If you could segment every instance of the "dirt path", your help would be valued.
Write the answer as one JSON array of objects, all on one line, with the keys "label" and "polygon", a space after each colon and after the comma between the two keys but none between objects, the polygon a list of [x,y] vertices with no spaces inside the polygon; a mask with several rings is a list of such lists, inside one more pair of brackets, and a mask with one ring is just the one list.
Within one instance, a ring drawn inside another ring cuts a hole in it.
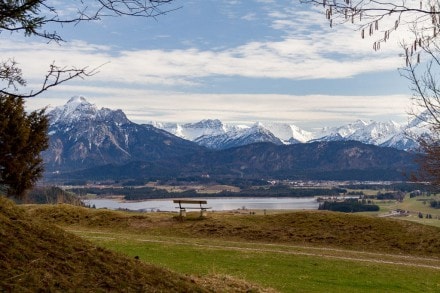
[{"label": "dirt path", "polygon": [[440,259],[407,255],[376,253],[372,252],[348,250],[331,248],[294,245],[272,244],[262,243],[215,240],[216,244],[209,244],[214,240],[210,239],[201,239],[161,237],[145,237],[141,238],[137,235],[112,233],[108,232],[92,231],[68,230],[85,238],[94,239],[111,240],[115,240],[119,239],[153,243],[160,243],[172,245],[181,245],[197,247],[214,250],[229,250],[247,252],[258,252],[282,254],[316,257],[330,259],[393,265],[402,266],[408,266],[433,269],[440,270]]}]

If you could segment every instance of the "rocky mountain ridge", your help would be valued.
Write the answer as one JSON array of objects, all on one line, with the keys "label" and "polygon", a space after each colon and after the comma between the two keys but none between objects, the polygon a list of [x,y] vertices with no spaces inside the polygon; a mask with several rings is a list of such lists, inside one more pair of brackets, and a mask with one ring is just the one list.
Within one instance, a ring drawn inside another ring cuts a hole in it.
[{"label": "rocky mountain ridge", "polygon": [[213,149],[218,150],[241,146],[258,142],[270,142],[278,145],[282,144],[286,145],[319,141],[347,141],[352,140],[384,147],[392,147],[401,150],[416,151],[418,147],[417,138],[420,135],[430,135],[429,125],[426,121],[427,117],[416,117],[407,123],[403,124],[399,124],[393,121],[386,122],[366,121],[360,120],[338,127],[327,127],[311,132],[302,129],[293,124],[283,123],[265,123],[257,122],[250,126],[240,125],[231,125],[216,119],[214,120],[209,119],[194,123],[179,124],[177,123],[158,123],[152,122],[151,125],[166,131],[179,137],[195,142],[200,145]]},{"label": "rocky mountain ridge", "polygon": [[[201,178],[208,175],[212,178],[260,178],[335,179],[343,180],[346,178],[364,180],[372,179],[395,180],[402,179],[405,171],[414,169],[414,155],[392,148],[385,148],[350,140],[320,141],[301,143],[292,137],[287,141],[289,130],[303,136],[302,140],[309,137],[307,133],[293,126],[269,127],[261,123],[255,123],[252,127],[228,126],[217,120],[205,120],[197,124],[174,127],[182,134],[190,135],[194,141],[186,140],[151,125],[141,125],[131,122],[121,110],[99,109],[82,97],[74,97],[64,105],[56,108],[48,114],[51,122],[49,127],[50,147],[43,153],[46,169],[46,178],[58,179],[67,178],[104,180],[110,179],[148,178],[154,180],[162,178]],[[335,135],[348,137],[358,132],[352,124],[349,128],[340,128]],[[355,125],[365,124],[360,122]]]},{"label": "rocky mountain ridge", "polygon": [[120,164],[135,160],[150,161],[164,158],[171,159],[177,156],[193,154],[201,148],[195,143],[182,139],[150,125],[141,125],[131,122],[121,110],[113,110],[106,108],[101,109],[90,103],[83,97],[73,97],[64,105],[56,108],[49,112],[50,125],[49,129],[50,143],[49,148],[43,153],[46,169],[52,172],[64,170],[80,169],[111,163]]}]

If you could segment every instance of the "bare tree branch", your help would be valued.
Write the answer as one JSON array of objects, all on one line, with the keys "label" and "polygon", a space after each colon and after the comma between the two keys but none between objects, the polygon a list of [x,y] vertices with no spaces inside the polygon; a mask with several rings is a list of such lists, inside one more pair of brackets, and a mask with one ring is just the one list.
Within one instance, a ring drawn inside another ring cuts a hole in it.
[{"label": "bare tree branch", "polygon": [[7,1],[2,0],[0,3],[0,30],[15,32],[23,32],[27,36],[34,35],[52,41],[63,41],[62,37],[57,31],[49,32],[44,29],[45,26],[51,24],[74,24],[85,21],[92,21],[99,20],[103,17],[114,16],[129,16],[150,18],[154,18],[158,16],[180,8],[181,7],[164,7],[173,3],[173,0],[97,0],[93,1],[93,5],[87,6],[84,1],[74,0],[70,4],[78,3],[76,13],[69,17],[61,14],[59,9],[49,5],[47,0]]},{"label": "bare tree branch", "polygon": [[[16,86],[13,87],[14,91],[10,91],[8,87],[4,88],[0,90],[0,94],[2,94],[16,97],[29,98],[34,97],[44,92],[53,87],[61,84],[73,79],[79,78],[83,79],[83,78],[92,76],[98,73],[98,71],[101,66],[96,68],[90,69],[87,67],[81,68],[77,68],[59,67],[53,62],[50,66],[48,73],[45,76],[40,89],[36,90],[32,90],[28,93],[18,92],[16,91],[18,90]],[[24,81],[21,76],[21,70],[15,67],[15,70],[19,72],[18,76],[12,76],[16,79]],[[3,75],[0,69],[0,79],[4,79],[2,77]],[[24,83],[20,83],[20,85],[25,85]],[[14,71],[14,68],[11,70]]]},{"label": "bare tree branch", "polygon": [[[372,48],[379,51],[381,44],[389,39],[390,35],[404,25],[413,33],[410,39],[406,39],[402,45],[404,52],[403,56],[406,62],[406,67],[400,69],[401,75],[408,79],[413,93],[413,103],[420,108],[425,109],[423,115],[412,113],[418,118],[429,124],[431,133],[417,133],[421,155],[419,160],[420,172],[413,179],[429,181],[436,185],[440,185],[440,42],[439,37],[440,31],[440,0],[422,0],[418,1],[406,0],[393,1],[367,0],[300,0],[301,2],[316,5],[321,5],[325,11],[325,15],[331,26],[336,22],[343,23],[352,23],[360,30],[362,39],[369,35],[377,38]],[[380,33],[379,38],[375,36]]]},{"label": "bare tree branch", "polygon": [[[440,5],[439,1],[435,0],[409,1],[411,0],[392,1],[358,0],[300,0],[300,2],[324,7],[326,18],[329,20],[330,26],[337,23],[351,23],[357,26],[361,33],[362,38],[379,34],[373,45],[373,50],[379,50],[382,43],[386,42],[389,38],[391,34],[399,28],[403,24],[415,26],[420,33],[423,32],[424,38],[429,39],[437,38],[440,31]],[[391,24],[380,29],[380,25],[386,17]]]},{"label": "bare tree branch", "polygon": [[[89,5],[83,0],[74,0],[67,2],[71,5],[76,6],[76,11],[70,16],[66,16],[62,13],[61,8],[57,8],[49,4],[49,0],[0,0],[0,34],[2,31],[17,32],[23,32],[25,36],[37,36],[49,41],[62,42],[63,38],[57,31],[49,32],[44,28],[50,24],[58,24],[61,26],[67,24],[76,24],[81,22],[99,20],[103,17],[114,16],[128,16],[149,18],[158,16],[179,8],[169,6],[174,0],[92,0],[88,1]],[[99,68],[90,69],[87,67],[82,68],[70,67],[60,67],[52,63],[46,75],[40,88],[36,90],[32,90],[26,93],[20,92],[19,89],[26,86],[26,82],[22,76],[22,72],[13,58],[0,63],[0,85],[0,94],[10,95],[10,96],[26,98],[34,97],[55,86],[76,78],[83,78],[91,76],[97,73]]]}]

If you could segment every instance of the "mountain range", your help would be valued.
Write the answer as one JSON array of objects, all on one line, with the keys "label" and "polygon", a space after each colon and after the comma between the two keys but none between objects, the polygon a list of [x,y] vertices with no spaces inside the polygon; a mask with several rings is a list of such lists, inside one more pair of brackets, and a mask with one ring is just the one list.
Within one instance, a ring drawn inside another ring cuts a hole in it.
[{"label": "mountain range", "polygon": [[230,125],[219,120],[206,119],[196,123],[177,124],[179,123],[164,123],[152,122],[148,124],[166,131],[184,139],[195,142],[200,145],[213,149],[218,150],[241,146],[258,142],[270,142],[279,145],[286,145],[319,141],[347,141],[352,140],[384,147],[391,147],[402,150],[411,151],[416,151],[418,147],[417,136],[424,134],[430,135],[429,125],[426,121],[427,117],[423,117],[423,113],[420,117],[414,117],[409,123],[399,124],[393,121],[385,122],[368,121],[358,120],[353,123],[348,124],[338,127],[328,127],[319,129],[312,132],[304,130],[292,124],[282,123],[267,123],[257,122],[250,126],[244,125]]},{"label": "mountain range", "polygon": [[405,174],[415,169],[414,158],[418,155],[401,150],[413,148],[416,142],[402,135],[413,128],[419,131],[426,131],[418,127],[424,122],[416,121],[406,127],[393,123],[364,122],[360,121],[337,128],[325,128],[313,133],[302,130],[294,125],[275,123],[256,123],[251,126],[229,125],[217,120],[204,120],[197,123],[181,124],[163,123],[137,124],[129,120],[121,110],[101,109],[90,103],[83,96],[72,97],[65,105],[56,108],[49,112],[50,124],[49,130],[50,146],[43,154],[46,168],[46,179],[56,180],[75,179],[89,179],[98,180],[111,179],[118,180],[134,178],[165,178],[209,176],[213,178],[283,178],[341,180],[401,180]]},{"label": "mountain range", "polygon": [[98,109],[95,105],[91,104],[83,97],[72,97],[64,106],[58,107],[48,113],[50,122],[49,131],[50,142],[49,147],[43,154],[46,169],[52,171],[65,171],[81,169],[108,164],[120,164],[132,161],[172,160],[177,156],[189,155],[203,149],[194,143],[175,136],[167,132],[148,125],[139,125],[130,121],[121,110],[111,110],[107,108]]}]

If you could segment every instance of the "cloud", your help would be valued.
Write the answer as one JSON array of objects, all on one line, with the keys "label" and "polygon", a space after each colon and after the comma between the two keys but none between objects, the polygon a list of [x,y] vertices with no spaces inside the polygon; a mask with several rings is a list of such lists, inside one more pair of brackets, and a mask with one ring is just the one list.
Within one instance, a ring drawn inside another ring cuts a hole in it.
[{"label": "cloud", "polygon": [[59,66],[70,66],[94,68],[104,64],[99,73],[92,80],[106,82],[121,82],[129,84],[195,85],[198,78],[214,76],[238,76],[254,78],[279,78],[296,80],[301,79],[337,79],[350,77],[364,73],[396,69],[403,62],[397,55],[366,52],[358,46],[347,44],[340,44],[328,37],[304,39],[287,38],[281,41],[271,42],[252,42],[233,48],[216,51],[202,50],[196,48],[188,49],[162,50],[123,50],[115,53],[112,48],[79,42],[72,42],[67,45],[60,46],[55,44],[20,43],[3,40],[0,46],[0,54],[5,57],[13,56],[21,65],[26,76],[35,81],[39,79],[54,60]]},{"label": "cloud", "polygon": [[[251,41],[238,46],[220,49],[200,49],[193,47],[188,49],[154,50],[118,50],[112,47],[93,44],[82,41],[75,41],[60,45],[25,41],[12,41],[3,37],[0,46],[0,54],[6,58],[12,56],[20,63],[27,78],[35,82],[40,78],[54,60],[59,66],[70,66],[94,68],[105,64],[92,80],[102,82],[115,82],[127,84],[181,86],[197,86],[201,78],[216,76],[238,76],[250,78],[287,79],[293,80],[310,79],[341,79],[372,72],[393,70],[404,64],[403,59],[397,55],[401,52],[397,45],[391,45],[385,50],[375,53],[371,48],[372,40],[361,40],[359,32],[354,32],[351,27],[342,25],[332,29],[328,27],[328,23],[320,11],[305,5],[295,5],[291,8],[284,8],[267,12],[274,29],[282,31],[285,35],[277,40],[267,41]],[[255,18],[255,13],[244,15],[248,19]],[[228,1],[230,5],[240,3],[236,1]]]},{"label": "cloud", "polygon": [[247,14],[241,17],[241,19],[249,21],[253,21],[257,19],[257,15],[254,13],[247,13]]},{"label": "cloud", "polygon": [[252,94],[191,94],[178,92],[152,91],[129,88],[123,88],[99,87],[95,89],[82,86],[67,86],[62,89],[58,88],[49,95],[28,100],[27,104],[30,110],[40,108],[44,105],[57,106],[64,104],[70,96],[62,96],[58,93],[75,95],[79,93],[90,94],[87,99],[99,107],[108,107],[114,109],[122,109],[133,122],[144,123],[149,121],[172,122],[193,122],[209,118],[217,118],[226,122],[239,123],[246,123],[258,121],[273,121],[294,123],[301,127],[308,128],[320,127],[332,125],[340,125],[360,119],[384,121],[393,120],[404,123],[410,100],[407,95],[369,96],[351,96]]},{"label": "cloud", "polygon": [[[0,34],[0,54],[2,58],[14,57],[23,69],[24,76],[29,82],[29,88],[37,88],[50,64],[55,61],[57,65],[95,68],[101,66],[98,74],[85,80],[73,81],[55,88],[41,97],[27,101],[31,109],[49,105],[54,106],[64,104],[69,96],[84,94],[90,97],[91,102],[110,108],[121,108],[136,122],[152,120],[171,121],[194,121],[206,118],[218,118],[228,121],[242,122],[247,121],[289,121],[308,126],[332,123],[350,122],[359,118],[368,119],[378,118],[382,120],[393,116],[402,117],[406,111],[409,97],[401,95],[359,97],[353,96],[310,95],[306,96],[267,94],[239,94],[195,93],[199,87],[205,90],[213,79],[219,77],[274,80],[316,80],[318,88],[320,79],[347,79],[367,73],[395,70],[405,62],[398,55],[401,51],[398,43],[399,37],[396,33],[383,50],[375,53],[372,49],[373,38],[361,39],[359,31],[355,31],[352,26],[341,25],[331,28],[320,10],[306,6],[281,7],[277,1],[259,0],[265,8],[257,11],[236,13],[248,20],[241,20],[247,23],[257,17],[265,23],[269,20],[270,30],[263,32],[269,36],[257,39],[247,38],[240,44],[233,46],[226,44],[220,48],[199,48],[194,45],[180,46],[176,43],[168,49],[124,49],[78,40],[59,45],[35,42],[30,39],[13,41],[6,36]],[[164,33],[159,31],[150,38],[165,38],[171,40],[175,37],[171,32]],[[229,1],[230,6],[245,2]],[[188,44],[196,44],[189,37]],[[184,89],[185,93],[176,91]]]}]

